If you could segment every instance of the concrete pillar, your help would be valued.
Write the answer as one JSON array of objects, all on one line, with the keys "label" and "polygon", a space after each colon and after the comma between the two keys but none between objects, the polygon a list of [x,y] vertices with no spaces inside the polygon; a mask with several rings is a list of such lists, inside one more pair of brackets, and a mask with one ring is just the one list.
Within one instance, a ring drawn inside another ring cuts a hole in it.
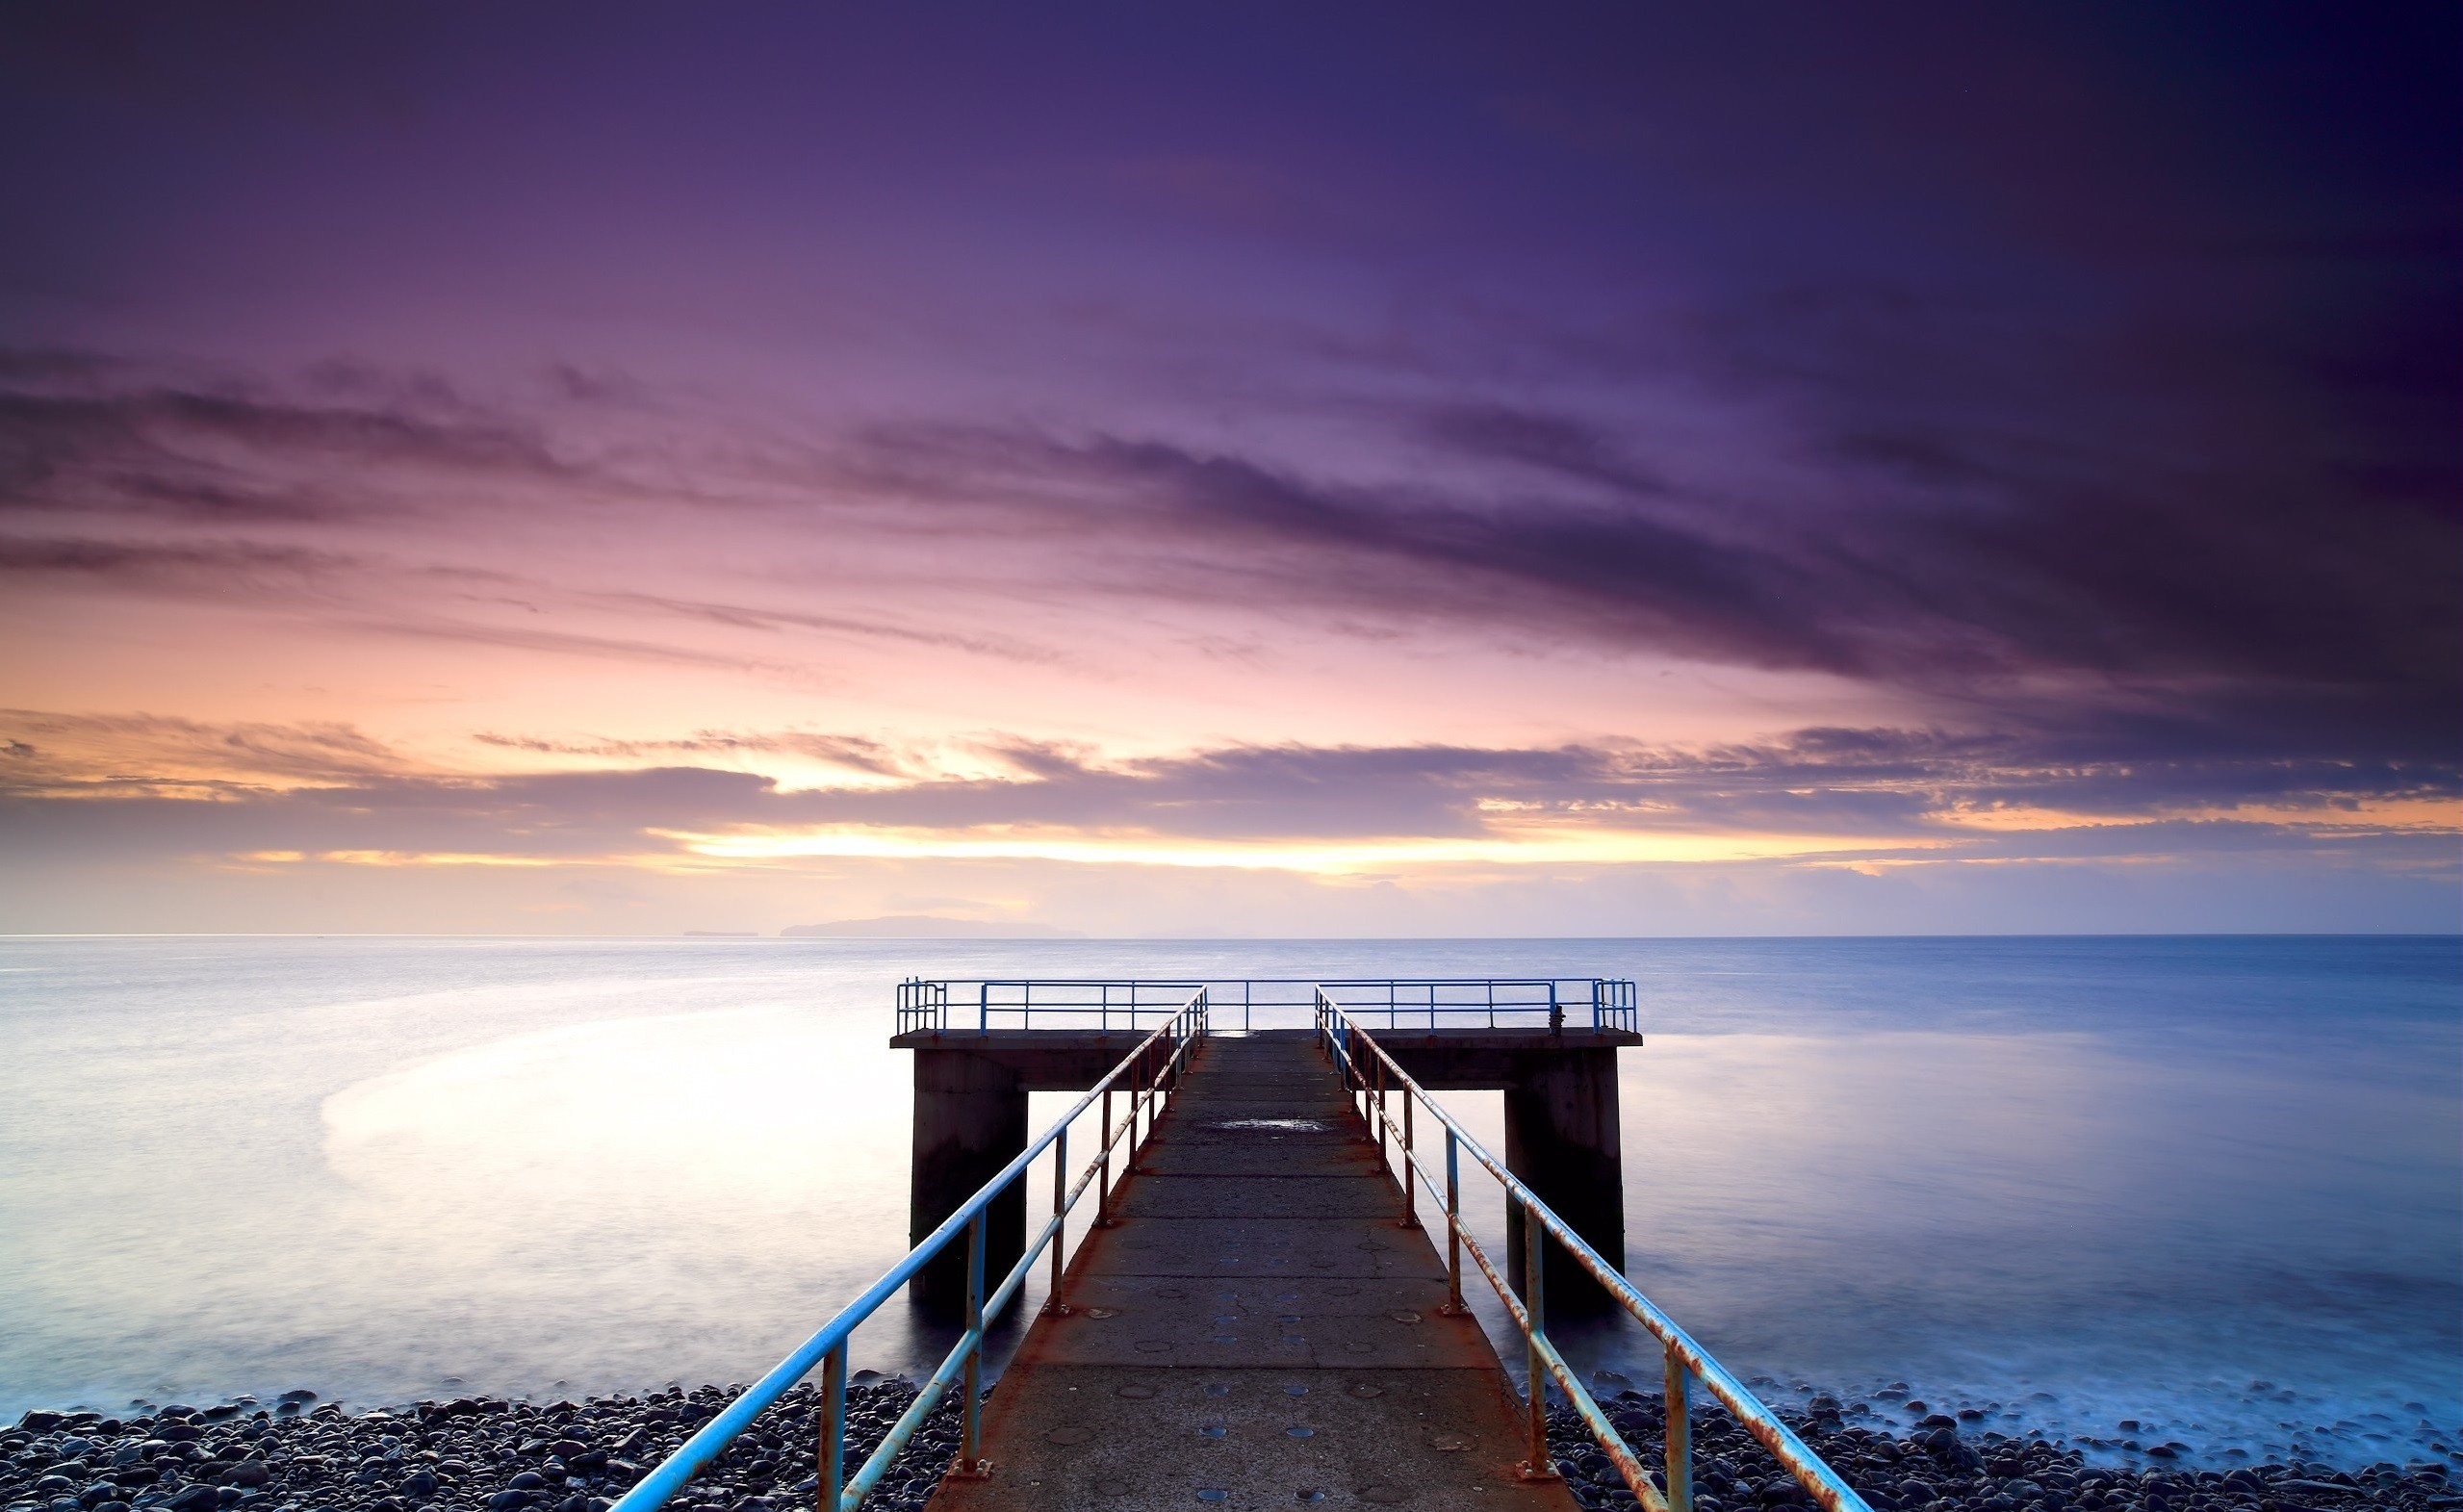
[{"label": "concrete pillar", "polygon": [[[1619,1094],[1615,1048],[1574,1048],[1519,1058],[1517,1081],[1503,1091],[1505,1159],[1508,1168],[1621,1272],[1625,1251]],[[1596,1315],[1613,1306],[1606,1292],[1552,1240],[1546,1240],[1545,1304],[1549,1317]],[[1521,1208],[1510,1205],[1507,1227],[1508,1279],[1519,1294],[1526,1289]]]},{"label": "concrete pillar", "polygon": [[[957,1049],[919,1048],[912,1051],[914,1090],[911,1179],[911,1244],[919,1243],[1027,1146],[1029,1095],[1017,1071],[994,1060]],[[1026,1230],[1026,1181],[1021,1177],[987,1210],[985,1286],[988,1294],[1023,1253]],[[965,1304],[967,1249],[962,1236],[921,1270],[911,1284],[911,1298],[921,1307],[943,1316],[962,1315]]]}]

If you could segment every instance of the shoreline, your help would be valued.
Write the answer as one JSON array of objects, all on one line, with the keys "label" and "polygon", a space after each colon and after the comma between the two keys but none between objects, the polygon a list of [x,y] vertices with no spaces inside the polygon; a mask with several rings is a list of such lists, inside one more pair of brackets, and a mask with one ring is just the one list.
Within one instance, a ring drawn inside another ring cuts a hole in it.
[{"label": "shoreline", "polygon": [[[544,1402],[476,1396],[348,1412],[300,1390],[267,1404],[246,1397],[210,1406],[133,1404],[122,1417],[91,1410],[31,1411],[0,1433],[0,1512],[600,1512],[743,1388],[708,1386]],[[2227,1469],[2193,1466],[2150,1446],[2148,1464],[2096,1463],[2083,1448],[2034,1431],[2013,1435],[1940,1412],[1896,1425],[1860,1402],[1816,1394],[1805,1407],[1778,1407],[1781,1417],[1881,1512],[2339,1512],[2364,1506],[2432,1512],[2463,1507],[2463,1454],[2348,1469],[2309,1460],[2250,1457]],[[779,1512],[809,1503],[815,1487],[811,1382],[797,1386],[669,1504],[711,1512]],[[1785,1512],[1811,1504],[1723,1410],[1695,1409],[1696,1503],[1701,1512]],[[929,1420],[864,1505],[893,1512],[921,1508],[957,1443],[956,1412],[947,1403]],[[1578,1504],[1604,1512],[1636,1504],[1568,1407],[1551,1409],[1551,1444]],[[848,1468],[852,1473],[911,1402],[916,1388],[904,1378],[859,1371],[848,1388]],[[1660,1441],[1661,1398],[1629,1389],[1600,1395],[1602,1406],[1648,1463]]]}]

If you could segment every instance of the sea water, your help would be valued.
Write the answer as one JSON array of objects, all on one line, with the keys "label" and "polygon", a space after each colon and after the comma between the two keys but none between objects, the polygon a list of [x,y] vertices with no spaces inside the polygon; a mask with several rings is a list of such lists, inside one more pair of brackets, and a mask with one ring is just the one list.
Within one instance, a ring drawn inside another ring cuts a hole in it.
[{"label": "sea water", "polygon": [[[909,1064],[888,1047],[893,984],[903,976],[1633,976],[1649,1043],[1621,1056],[1629,1274],[1702,1342],[1772,1398],[1886,1390],[2075,1439],[2183,1444],[2195,1460],[2274,1452],[2358,1462],[2463,1448],[2463,944],[2452,937],[1175,942],[13,936],[0,951],[0,1410],[310,1390],[363,1405],[459,1393],[567,1394],[754,1378],[905,1251]],[[858,1336],[858,1364],[911,1371],[940,1342],[895,1301]],[[1580,1341],[1584,1366],[1656,1379],[1648,1338],[1618,1328]],[[1497,1093],[1446,1095],[1475,1135],[1495,1141]],[[1493,1237],[1500,1206],[1475,1194],[1472,1221]],[[1070,1100],[1038,1093],[1039,1121]]]}]

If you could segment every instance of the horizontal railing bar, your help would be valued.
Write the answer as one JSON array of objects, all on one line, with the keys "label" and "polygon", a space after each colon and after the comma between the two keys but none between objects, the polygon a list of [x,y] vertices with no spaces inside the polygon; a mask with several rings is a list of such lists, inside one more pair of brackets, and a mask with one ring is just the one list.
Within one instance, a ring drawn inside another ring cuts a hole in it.
[{"label": "horizontal railing bar", "polygon": [[[957,987],[977,991],[1110,990],[1124,994],[1151,989],[1178,992],[1201,987],[1290,987],[1296,990],[1295,1001],[1309,1002],[1317,990],[1326,991],[1395,988],[1422,992],[1431,989],[1543,988],[1601,986],[1604,991],[1622,996],[1630,979],[1578,977],[1537,978],[1368,978],[1338,980],[1296,978],[1192,978],[1161,979],[939,979],[926,984],[945,990],[900,1005],[911,1008],[964,1006],[964,997],[953,997],[944,989]],[[1587,1007],[1587,992],[1578,1000],[1561,992],[1559,1001]],[[1421,1006],[1425,1000],[1396,998],[1398,1006]],[[1116,1005],[1125,1003],[1126,997],[1115,998]]]}]

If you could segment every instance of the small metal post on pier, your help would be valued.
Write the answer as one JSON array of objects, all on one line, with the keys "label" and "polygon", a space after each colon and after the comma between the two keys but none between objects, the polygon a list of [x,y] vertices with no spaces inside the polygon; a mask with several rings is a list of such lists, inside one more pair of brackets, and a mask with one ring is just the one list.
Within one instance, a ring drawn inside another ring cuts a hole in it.
[{"label": "small metal post on pier", "polygon": [[1689,1371],[1674,1348],[1663,1345],[1664,1460],[1665,1499],[1670,1512],[1693,1512],[1690,1467]]},{"label": "small metal post on pier", "polygon": [[1457,1135],[1450,1125],[1447,1130],[1446,1158],[1446,1205],[1448,1235],[1448,1299],[1439,1311],[1448,1316],[1460,1316],[1468,1311],[1462,1291],[1462,1248],[1460,1225],[1460,1189]]},{"label": "small metal post on pier", "polygon": [[1527,1213],[1523,1230],[1526,1286],[1523,1299],[1529,1320],[1527,1346],[1528,1452],[1527,1460],[1517,1468],[1518,1479],[1548,1481],[1558,1479],[1547,1443],[1546,1381],[1548,1376],[1545,1335],[1545,1273],[1541,1263],[1545,1230],[1540,1222]]},{"label": "small metal post on pier", "polygon": [[1105,1228],[1116,1226],[1110,1211],[1111,1179],[1111,1151],[1115,1136],[1112,1115],[1112,1091],[1108,1086],[1101,1094],[1100,1115],[1100,1159],[1097,1186],[1097,1208],[1095,1226]]},{"label": "small metal post on pier", "polygon": [[[1056,1225],[1065,1224],[1067,1211],[1067,1130],[1065,1124],[1059,1131],[1054,1149],[1053,1167],[1052,1221]],[[1063,1297],[1063,1281],[1065,1244],[1056,1240],[1050,1247],[1050,1277],[1046,1297],[1039,1310],[1041,1314],[1049,1316],[1066,1315],[1069,1311]]]},{"label": "small metal post on pier", "polygon": [[1421,1227],[1417,1215],[1417,1183],[1413,1178],[1415,1138],[1414,1133],[1414,1099],[1406,1095],[1403,1100],[1402,1138],[1402,1183],[1404,1202],[1404,1216],[1400,1226],[1407,1229],[1417,1229]]},{"label": "small metal post on pier", "polygon": [[824,1356],[819,1431],[816,1450],[818,1461],[817,1512],[837,1512],[844,1488],[844,1450],[849,1345],[843,1340]]},{"label": "small metal post on pier", "polygon": [[971,1345],[963,1369],[961,1452],[947,1474],[958,1478],[982,1478],[989,1475],[992,1466],[981,1457],[980,1434],[982,1400],[981,1371],[984,1344],[985,1262],[986,1252],[983,1214],[978,1211],[968,1227],[968,1280],[966,1320]]}]

